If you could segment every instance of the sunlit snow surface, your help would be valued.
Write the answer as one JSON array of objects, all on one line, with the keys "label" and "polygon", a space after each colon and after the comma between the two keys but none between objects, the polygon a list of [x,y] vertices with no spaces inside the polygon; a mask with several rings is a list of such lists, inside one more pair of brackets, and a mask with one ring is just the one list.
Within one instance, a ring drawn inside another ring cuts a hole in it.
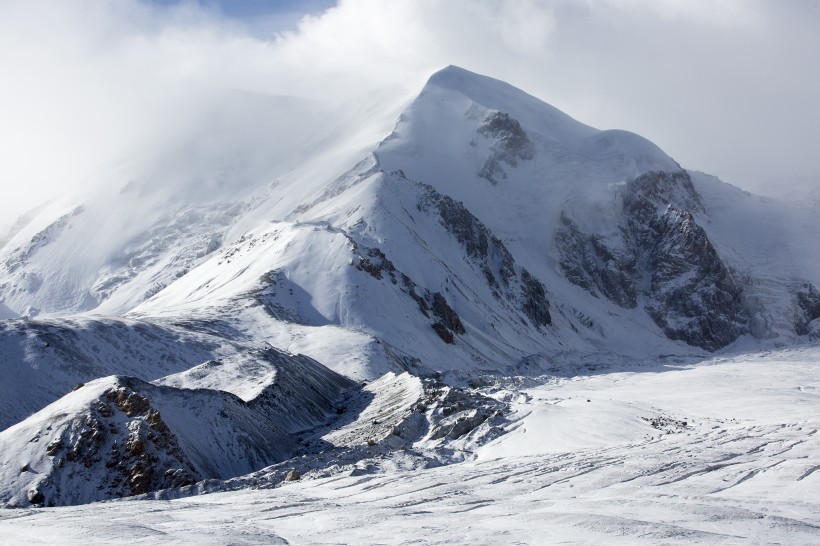
[{"label": "sunlit snow surface", "polygon": [[[651,142],[625,131],[598,131],[501,82],[450,67],[436,74],[416,99],[362,101],[336,113],[291,100],[232,98],[223,129],[244,127],[251,118],[270,128],[223,146],[203,134],[156,160],[124,172],[84,204],[55,202],[28,217],[0,248],[0,320],[0,369],[0,500],[5,506],[58,505],[140,494],[147,498],[60,508],[0,509],[0,544],[53,543],[333,544],[408,543],[820,543],[819,349],[798,344],[820,341],[820,261],[815,241],[820,224],[815,210],[756,197],[701,173],[687,172]],[[721,338],[670,335],[646,310],[663,296],[670,321],[715,317],[722,305],[713,288],[742,299],[743,312],[727,313]],[[190,467],[191,480],[145,482],[142,465],[155,452],[174,478],[177,465]],[[646,236],[660,210],[677,219],[668,238]],[[681,265],[651,290],[657,261],[671,260]],[[652,192],[635,178],[654,170],[660,190]],[[272,122],[284,107],[298,130]],[[614,286],[634,299],[614,299],[602,288]],[[623,203],[639,195],[647,206],[634,210]],[[623,278],[599,273],[631,268],[642,266]],[[742,291],[723,289],[727,277],[736,277]],[[291,469],[302,473],[299,481],[283,480]],[[686,280],[706,273],[701,287]],[[678,299],[703,303],[687,310]],[[262,454],[251,462],[245,448]]]},{"label": "sunlit snow surface", "polygon": [[122,501],[65,508],[0,511],[0,540],[5,543],[104,543],[291,544],[528,543],[753,543],[816,544],[820,539],[820,348],[800,348],[719,358],[692,365],[663,364],[613,368],[574,377],[546,377],[525,382],[499,378],[483,391],[512,404],[514,411],[508,433],[477,449],[473,461],[420,470],[403,452],[352,472],[282,484],[274,489],[221,493],[170,501]]}]

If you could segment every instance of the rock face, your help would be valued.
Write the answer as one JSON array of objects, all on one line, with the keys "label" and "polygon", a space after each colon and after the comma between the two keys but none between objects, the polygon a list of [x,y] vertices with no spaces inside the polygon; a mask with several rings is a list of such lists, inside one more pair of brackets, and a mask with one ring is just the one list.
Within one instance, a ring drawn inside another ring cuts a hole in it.
[{"label": "rock face", "polygon": [[633,308],[637,305],[638,289],[635,281],[638,277],[637,264],[637,256],[632,248],[622,246],[623,241],[616,238],[614,242],[601,235],[584,233],[578,225],[563,212],[559,218],[560,225],[555,234],[555,243],[560,252],[559,262],[563,272],[567,279],[597,296],[602,295],[620,307]]},{"label": "rock face", "polygon": [[489,113],[477,130],[478,134],[495,141],[490,149],[490,153],[479,174],[494,185],[498,184],[498,179],[506,179],[508,174],[503,170],[502,163],[515,168],[520,160],[529,160],[533,158],[534,146],[518,121],[506,113],[496,111]]},{"label": "rock face", "polygon": [[[409,179],[400,171],[388,174],[384,182],[388,185],[396,183],[413,188],[414,205],[417,212],[439,223],[449,236],[457,241],[471,265],[485,280],[494,299],[506,306],[512,307],[525,323],[528,319],[530,324],[538,330],[552,324],[546,287],[524,268],[518,265],[506,246],[476,217],[460,202],[438,192],[432,186]],[[431,327],[446,344],[454,344],[457,338],[467,333],[459,315],[445,295],[440,292],[423,287],[408,275],[398,269],[382,249],[365,246],[357,241],[349,234],[344,234],[349,240],[354,256],[350,263],[357,269],[380,281],[389,282],[414,300],[420,312],[431,321]]]},{"label": "rock face", "polygon": [[[149,491],[192,484],[203,477],[188,458],[158,411],[152,407],[148,399],[127,385],[128,380],[123,379],[89,401],[85,408],[64,423],[51,421],[47,431],[34,436],[34,444],[45,443],[45,457],[41,462],[35,463],[39,476],[31,476],[26,499],[32,505],[51,506],[141,494]],[[21,500],[15,500],[13,487],[3,493],[4,504],[19,505]],[[4,441],[4,446],[11,452],[13,448]],[[23,475],[21,481],[29,481],[29,475]]]},{"label": "rock face", "polygon": [[512,303],[538,328],[551,324],[546,288],[524,268],[516,264],[512,255],[503,243],[476,217],[460,202],[438,192],[428,185],[420,184],[425,195],[418,204],[419,210],[428,210],[432,208],[438,213],[439,220],[446,230],[456,238],[463,247],[466,253],[481,270],[497,299]]},{"label": "rock face", "polygon": [[432,328],[445,343],[452,344],[456,341],[454,335],[464,335],[466,331],[458,315],[448,303],[442,294],[438,292],[433,292],[417,285],[409,276],[397,270],[395,266],[379,248],[361,248],[351,239],[353,250],[356,254],[355,267],[359,270],[367,273],[377,280],[384,280],[386,276],[392,284],[400,286],[400,290],[412,298],[416,303],[420,312],[426,317],[430,318]]},{"label": "rock face", "polygon": [[559,262],[567,279],[597,296],[603,296],[620,307],[633,308],[641,305],[667,337],[712,351],[726,346],[747,330],[749,318],[743,303],[743,291],[741,283],[724,263],[703,229],[695,222],[695,214],[702,212],[702,206],[687,172],[649,172],[627,183],[617,196],[621,204],[616,230],[607,234],[585,233],[567,212],[563,212],[555,240],[560,257]]},{"label": "rock face", "polygon": [[810,283],[805,283],[796,292],[796,304],[795,331],[798,335],[811,335],[816,338],[818,334],[818,328],[812,328],[812,322],[820,318],[820,290],[814,285]]}]

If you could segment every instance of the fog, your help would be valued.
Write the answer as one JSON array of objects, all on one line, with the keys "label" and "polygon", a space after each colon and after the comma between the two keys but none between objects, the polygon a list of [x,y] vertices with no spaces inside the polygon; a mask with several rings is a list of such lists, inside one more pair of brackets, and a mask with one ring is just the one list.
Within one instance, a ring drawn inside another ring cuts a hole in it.
[{"label": "fog", "polygon": [[[344,0],[327,10],[322,2],[304,3],[305,14],[294,14],[294,3],[281,10],[233,14],[218,4],[150,2],[133,0],[11,1],[0,3],[0,142],[3,152],[0,164],[0,229],[22,212],[56,195],[92,191],[100,184],[120,184],[135,173],[156,168],[156,159],[211,130],[206,122],[226,99],[240,93],[289,100],[318,105],[311,112],[333,111],[363,97],[389,105],[419,89],[432,72],[450,63],[513,83],[591,126],[632,130],[650,139],[688,168],[708,171],[735,185],[772,194],[801,194],[819,181],[820,73],[816,67],[820,41],[820,9],[814,0],[554,0],[550,1]],[[287,128],[301,126],[297,109],[284,108],[259,118],[283,129],[262,134],[250,115],[245,125],[232,124],[231,149],[246,149],[251,157],[287,155]],[[208,150],[222,142],[212,138]]]}]

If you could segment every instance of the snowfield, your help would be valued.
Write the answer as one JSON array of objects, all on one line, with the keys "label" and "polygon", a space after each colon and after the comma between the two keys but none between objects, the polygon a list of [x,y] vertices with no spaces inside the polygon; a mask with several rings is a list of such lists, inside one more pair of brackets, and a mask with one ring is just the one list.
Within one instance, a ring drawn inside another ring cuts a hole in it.
[{"label": "snowfield", "polygon": [[281,484],[272,489],[228,492],[170,501],[129,500],[55,509],[0,511],[0,534],[6,543],[63,543],[279,544],[544,543],[768,543],[813,544],[820,538],[820,348],[798,348],[733,357],[719,357],[696,364],[656,364],[621,370],[609,368],[590,375],[542,378],[536,385],[515,388],[512,378],[482,388],[494,397],[511,401],[515,410],[507,434],[475,450],[473,461],[420,469],[410,455],[400,452],[331,476]]},{"label": "snowfield", "polygon": [[218,143],[204,134],[187,135],[156,158],[137,158],[109,176],[99,194],[52,201],[22,218],[0,247],[0,543],[389,544],[625,543],[820,543],[820,268],[818,209],[754,196],[706,174],[687,170],[650,141],[627,131],[594,129],[506,83],[450,66],[434,74],[415,98],[389,93],[355,100],[338,111],[296,99],[228,94],[215,124],[227,134]]}]

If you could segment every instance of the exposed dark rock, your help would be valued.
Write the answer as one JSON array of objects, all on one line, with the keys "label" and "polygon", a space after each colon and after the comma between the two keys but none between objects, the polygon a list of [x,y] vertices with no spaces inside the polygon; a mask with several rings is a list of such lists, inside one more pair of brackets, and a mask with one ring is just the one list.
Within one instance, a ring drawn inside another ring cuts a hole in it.
[{"label": "exposed dark rock", "polygon": [[367,248],[364,256],[360,254],[356,265],[357,269],[367,272],[377,279],[383,279],[383,272],[388,274],[393,284],[397,284],[396,273],[396,269],[392,262],[386,258],[385,254],[379,248]]},{"label": "exposed dark rock", "polygon": [[127,392],[124,390],[108,390],[106,394],[107,399],[117,405],[117,407],[130,417],[143,413],[149,408],[149,403],[146,398],[134,392]]},{"label": "exposed dark rock", "polygon": [[429,307],[426,300],[416,292],[416,287],[412,280],[406,275],[402,273],[401,276],[403,284],[411,298],[416,302],[421,312],[424,316],[429,318]]},{"label": "exposed dark rock", "polygon": [[617,305],[633,309],[641,296],[648,314],[670,339],[676,339],[712,351],[726,346],[747,330],[749,315],[743,304],[743,290],[740,282],[723,262],[703,229],[696,223],[694,214],[702,211],[702,205],[687,172],[648,172],[629,182],[622,193],[623,203],[619,231],[606,236],[584,233],[566,214],[562,214],[555,241],[560,254],[560,264],[567,279],[597,296],[602,295]]},{"label": "exposed dark rock", "polygon": [[37,506],[41,506],[45,504],[45,498],[44,494],[40,491],[36,489],[30,489],[27,494],[27,498],[30,504]]},{"label": "exposed dark rock", "polygon": [[641,419],[647,422],[655,429],[666,433],[667,434],[672,434],[684,432],[688,425],[687,421],[675,419],[667,416],[659,415],[651,418],[647,417],[641,417]]},{"label": "exposed dark rock", "polygon": [[168,428],[167,424],[163,421],[159,412],[155,410],[150,410],[146,416],[146,421],[151,428],[156,431],[161,432],[168,432]]},{"label": "exposed dark rock", "polygon": [[439,193],[430,186],[419,184],[425,192],[425,196],[418,206],[423,211],[434,205],[443,227],[461,243],[467,255],[478,267],[482,272],[497,299],[512,303],[538,327],[552,323],[549,313],[549,302],[546,296],[546,288],[525,269],[517,265],[512,255],[501,241],[497,238],[460,202]]},{"label": "exposed dark rock", "polygon": [[[469,256],[479,261],[482,266],[486,266],[490,255],[496,253],[508,253],[499,240],[492,240],[489,231],[460,203],[447,196],[430,191],[429,196],[434,201],[443,226],[461,243]],[[493,286],[498,286],[498,282],[493,273],[488,267],[483,267],[487,281]],[[509,279],[502,278],[502,282]],[[509,261],[513,261],[510,256]]]},{"label": "exposed dark rock", "polygon": [[551,317],[549,311],[549,303],[546,297],[546,290],[542,283],[530,275],[528,271],[522,268],[521,275],[522,303],[524,312],[536,326],[540,325],[545,326],[551,324]]},{"label": "exposed dark rock", "polygon": [[567,279],[598,297],[599,293],[620,307],[633,308],[637,305],[637,256],[632,247],[615,249],[609,247],[600,235],[583,233],[578,227],[564,212],[560,217],[561,225],[555,235],[556,245],[561,250],[560,265]]},{"label": "exposed dark rock", "polygon": [[748,318],[742,303],[742,288],[720,258],[702,228],[696,224],[691,213],[670,208],[662,218],[659,240],[650,255],[651,283],[648,293],[650,299],[645,309],[670,339],[678,339],[714,352],[734,341],[744,331]]},{"label": "exposed dark rock", "polygon": [[433,407],[430,434],[430,440],[446,439],[454,440],[470,434],[487,421],[499,418],[506,410],[504,404],[495,400],[460,388],[444,387],[438,400],[432,399],[425,403]]},{"label": "exposed dark rock", "polygon": [[63,447],[62,439],[58,438],[49,443],[46,450],[47,455],[52,456],[56,455]]},{"label": "exposed dark rock", "polygon": [[[54,458],[54,472],[67,472],[71,475],[88,473],[88,479],[97,481],[97,489],[107,498],[141,494],[160,489],[193,484],[201,478],[186,458],[173,435],[156,410],[151,409],[147,399],[124,385],[104,391],[100,400],[93,402],[84,418],[73,420],[63,432],[46,446],[46,454]],[[66,497],[49,485],[40,494],[55,495],[57,504],[71,503],[71,492]],[[31,500],[31,504],[42,504]],[[100,473],[99,468],[107,469]]]},{"label": "exposed dark rock", "polygon": [[107,418],[113,416],[113,410],[109,404],[101,403],[96,407],[101,416]]},{"label": "exposed dark rock", "polygon": [[497,140],[491,147],[490,153],[478,175],[497,185],[499,178],[506,179],[507,175],[502,167],[502,163],[513,167],[517,166],[519,160],[531,160],[534,153],[534,146],[518,121],[503,112],[492,112],[485,119],[483,123],[477,130],[478,134]]},{"label": "exposed dark rock", "polygon": [[806,283],[798,289],[796,293],[797,313],[795,320],[795,332],[799,335],[806,335],[810,333],[809,323],[820,318],[820,290],[814,285],[810,283]]},{"label": "exposed dark rock", "polygon": [[409,276],[399,271],[380,249],[362,247],[351,240],[356,257],[354,261],[356,269],[366,272],[376,279],[381,280],[388,278],[415,301],[421,313],[432,320],[431,326],[446,343],[454,343],[454,334],[465,334],[465,329],[459,317],[439,292],[434,293],[417,285]]},{"label": "exposed dark rock", "polygon": [[440,323],[444,325],[447,329],[459,334],[465,334],[465,329],[457,313],[450,307],[445,299],[439,292],[433,293],[432,310],[435,316],[439,318]]},{"label": "exposed dark rock", "polygon": [[[527,318],[538,328],[551,324],[546,288],[525,269],[517,266],[514,259],[503,243],[497,238],[460,202],[439,193],[430,186],[407,179],[403,173],[395,171],[393,175],[402,179],[402,183],[416,184],[423,193],[416,206],[420,212],[434,211],[438,216],[441,224],[464,248],[466,259],[483,274],[494,297],[506,305],[511,305],[522,314],[522,322]],[[352,262],[356,269],[367,273],[376,280],[387,280],[396,285],[415,302],[420,312],[431,321],[431,326],[446,343],[453,343],[456,335],[464,335],[466,330],[459,316],[441,293],[432,291],[418,285],[406,274],[400,271],[381,249],[367,247],[355,241],[352,236],[345,234],[350,242],[354,256]]]},{"label": "exposed dark rock", "polygon": [[450,330],[441,322],[436,322],[432,324],[432,327],[436,332],[442,340],[449,344],[454,343],[454,336],[451,330]]},{"label": "exposed dark rock", "polygon": [[497,289],[501,285],[507,287],[515,276],[515,261],[503,243],[494,236],[463,204],[437,192],[431,186],[421,185],[426,194],[426,202],[420,204],[422,210],[426,209],[429,203],[434,204],[438,213],[442,224],[463,246],[468,256],[478,264],[490,285]]},{"label": "exposed dark rock", "polygon": [[146,493],[150,491],[154,475],[153,469],[140,461],[134,464],[129,470],[128,482],[131,490],[132,495],[137,495]]}]

